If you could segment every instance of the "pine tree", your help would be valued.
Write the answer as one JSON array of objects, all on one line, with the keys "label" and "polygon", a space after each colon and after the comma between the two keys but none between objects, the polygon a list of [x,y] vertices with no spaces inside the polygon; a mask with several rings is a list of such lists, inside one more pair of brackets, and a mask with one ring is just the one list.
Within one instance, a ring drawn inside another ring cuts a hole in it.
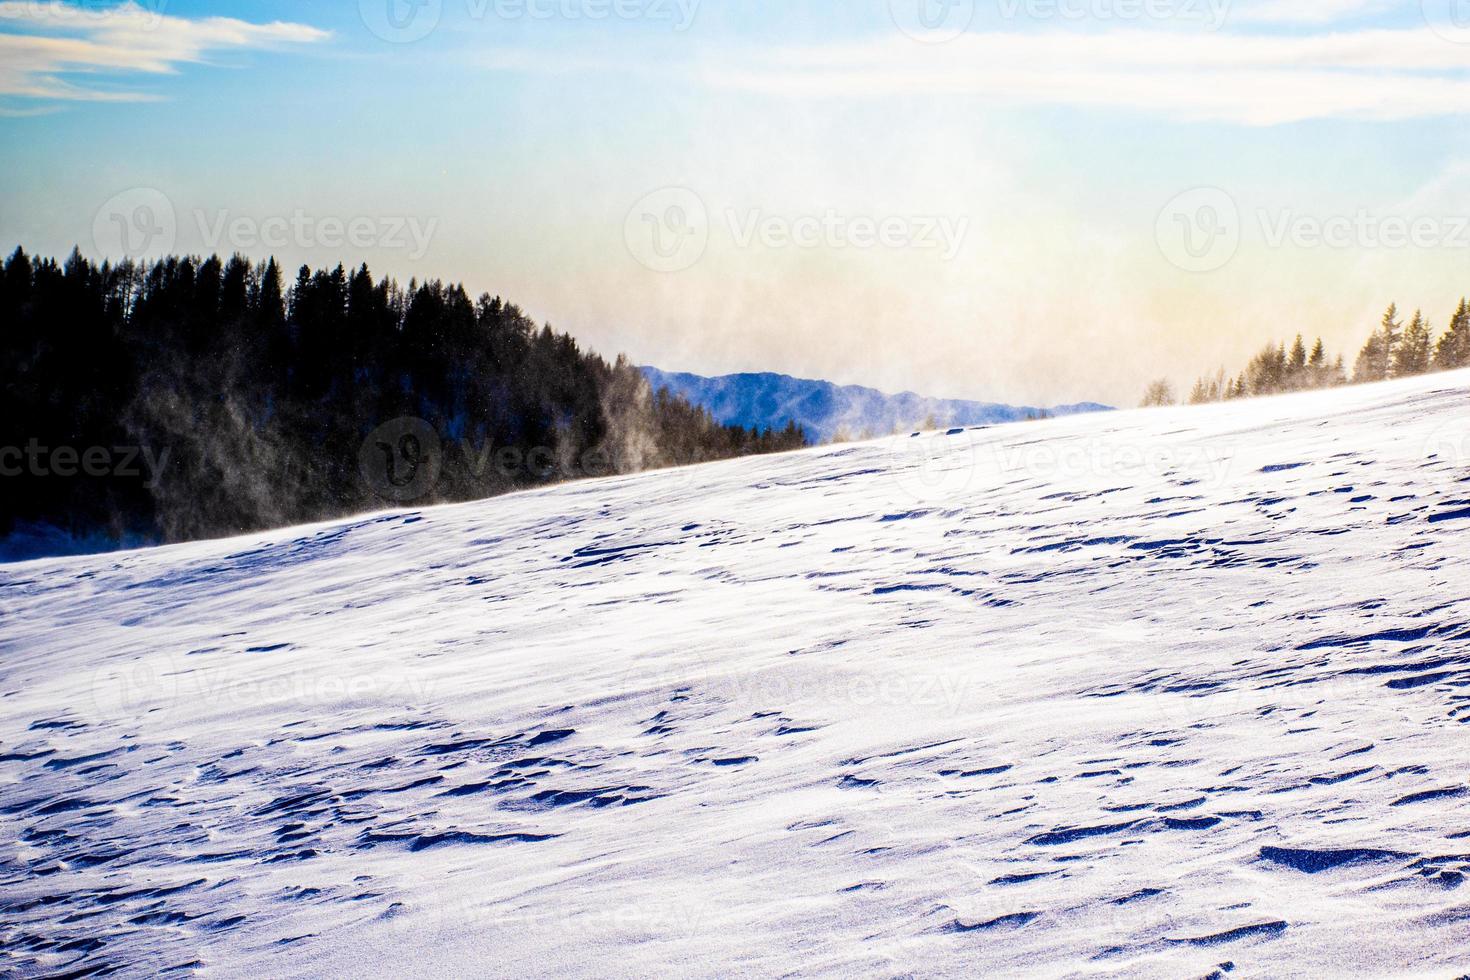
[{"label": "pine tree", "polygon": [[1405,330],[1394,352],[1393,377],[1408,377],[1425,373],[1429,369],[1431,348],[1431,333],[1430,326],[1423,316],[1421,310],[1416,310],[1410,324]]},{"label": "pine tree", "polygon": [[1298,333],[1287,358],[1286,369],[1286,387],[1291,390],[1297,390],[1307,386],[1306,370],[1308,358],[1302,335]]},{"label": "pine tree", "polygon": [[[510,447],[530,463],[510,468],[473,468],[481,454],[445,453],[439,483],[425,491],[424,502],[472,499],[556,479],[797,448],[808,441],[799,426],[762,431],[718,424],[705,410],[651,386],[625,358],[611,365],[564,334],[538,328],[514,306],[486,297],[473,304],[461,286],[430,281],[405,292],[391,281],[375,283],[367,269],[300,270],[289,292],[274,259],[254,266],[240,258],[166,258],[148,264],[93,265],[76,250],[64,264],[15,251],[0,270],[0,352],[13,375],[0,390],[0,446],[22,444],[167,447],[168,464],[157,479],[17,479],[0,499],[0,535],[19,521],[53,524],[77,534],[178,541],[316,520],[382,505],[357,456],[368,433],[389,418],[422,417],[446,440],[472,439],[476,446]],[[611,462],[577,469],[570,464],[590,456]]]},{"label": "pine tree", "polygon": [[1312,388],[1322,388],[1326,382],[1326,356],[1325,347],[1322,339],[1318,337],[1308,357],[1306,365],[1307,385]]},{"label": "pine tree", "polygon": [[1364,383],[1382,380],[1385,376],[1381,367],[1383,359],[1383,342],[1381,332],[1375,331],[1365,343],[1357,358],[1353,373],[1353,382]]},{"label": "pine tree", "polygon": [[1288,359],[1284,344],[1267,344],[1252,360],[1246,371],[1249,393],[1255,396],[1268,395],[1283,391],[1287,377]]},{"label": "pine tree", "polygon": [[1391,303],[1383,318],[1381,326],[1381,332],[1383,343],[1383,354],[1382,369],[1385,376],[1391,371],[1393,360],[1396,354],[1402,331],[1402,323],[1398,318],[1396,303]]},{"label": "pine tree", "polygon": [[1392,375],[1402,324],[1397,318],[1398,314],[1396,304],[1391,304],[1383,316],[1380,327],[1365,344],[1359,355],[1354,372],[1354,381],[1359,383],[1383,380]]},{"label": "pine tree", "polygon": [[1434,355],[1434,368],[1441,370],[1449,370],[1466,367],[1470,367],[1470,305],[1466,299],[1462,298],[1450,322],[1449,328],[1439,341]]}]

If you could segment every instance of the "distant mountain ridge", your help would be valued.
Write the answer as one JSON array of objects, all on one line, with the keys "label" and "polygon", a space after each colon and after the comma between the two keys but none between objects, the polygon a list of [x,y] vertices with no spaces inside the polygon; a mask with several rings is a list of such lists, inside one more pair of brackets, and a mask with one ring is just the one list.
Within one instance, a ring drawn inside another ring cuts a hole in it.
[{"label": "distant mountain ridge", "polygon": [[793,418],[814,442],[829,442],[840,432],[854,438],[885,435],[898,429],[919,427],[932,418],[936,426],[971,425],[1016,421],[1048,414],[1057,416],[1111,410],[1109,406],[1088,402],[1042,409],[976,401],[929,398],[909,391],[892,395],[867,387],[852,385],[841,386],[825,381],[799,378],[773,373],[745,373],[711,377],[682,372],[668,372],[648,366],[640,368],[655,388],[663,387],[706,409],[722,424],[779,428]]}]

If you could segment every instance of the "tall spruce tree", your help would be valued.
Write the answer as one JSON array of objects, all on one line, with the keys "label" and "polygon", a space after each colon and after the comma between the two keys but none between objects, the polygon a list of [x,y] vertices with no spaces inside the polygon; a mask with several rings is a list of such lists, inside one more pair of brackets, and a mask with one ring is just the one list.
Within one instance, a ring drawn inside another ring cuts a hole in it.
[{"label": "tall spruce tree", "polygon": [[1372,334],[1360,352],[1354,371],[1354,381],[1359,383],[1383,380],[1391,376],[1402,328],[1396,305],[1391,303],[1383,317],[1379,329]]},{"label": "tall spruce tree", "polygon": [[1448,329],[1438,342],[1434,357],[1434,368],[1441,370],[1449,370],[1466,367],[1470,367],[1470,304],[1463,297],[1452,317]]},{"label": "tall spruce tree", "polygon": [[1322,339],[1319,335],[1308,357],[1306,366],[1307,382],[1308,386],[1314,388],[1323,387],[1327,381],[1326,349]]},{"label": "tall spruce tree", "polygon": [[1431,357],[1431,337],[1430,326],[1420,310],[1416,310],[1410,323],[1405,329],[1394,353],[1393,377],[1407,377],[1421,374],[1428,370]]},{"label": "tall spruce tree", "polygon": [[1308,359],[1308,354],[1301,334],[1297,334],[1287,357],[1285,387],[1290,390],[1297,390],[1307,386],[1306,370]]}]

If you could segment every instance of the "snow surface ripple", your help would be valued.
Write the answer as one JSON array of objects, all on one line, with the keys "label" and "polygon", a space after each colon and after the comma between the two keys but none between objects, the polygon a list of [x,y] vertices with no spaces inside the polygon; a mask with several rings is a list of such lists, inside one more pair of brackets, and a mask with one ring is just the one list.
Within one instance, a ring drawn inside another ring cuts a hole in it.
[{"label": "snow surface ripple", "polygon": [[1269,976],[1464,972],[1470,940],[1470,555],[1470,372],[1205,408],[1118,413],[940,433],[565,486],[465,505],[385,514],[216,542],[0,568],[1,972],[17,975],[151,975],[173,967],[231,976],[410,975],[981,975]]}]

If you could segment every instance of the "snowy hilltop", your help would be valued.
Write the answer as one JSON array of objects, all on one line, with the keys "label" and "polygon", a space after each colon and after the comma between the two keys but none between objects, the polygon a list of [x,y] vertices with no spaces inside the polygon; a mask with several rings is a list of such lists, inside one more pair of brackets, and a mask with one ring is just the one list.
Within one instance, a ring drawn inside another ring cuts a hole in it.
[{"label": "snowy hilltop", "polygon": [[964,400],[931,398],[907,392],[894,395],[856,385],[839,386],[827,381],[801,379],[774,373],[747,373],[710,377],[643,366],[641,370],[655,388],[663,388],[709,410],[718,423],[779,430],[791,419],[804,429],[813,442],[829,442],[839,435],[847,439],[881,435],[925,424],[944,426],[993,424],[1051,415],[1057,416],[1109,410],[1107,406],[1089,402],[1043,409]]},{"label": "snowy hilltop", "polygon": [[0,568],[0,754],[4,759],[0,974],[144,974],[200,965],[218,976],[670,975],[1456,975],[1465,965],[1470,829],[1470,412],[1470,371],[1203,407],[1080,415],[1028,424],[942,431],[576,483],[489,499],[144,551],[24,563]]}]

